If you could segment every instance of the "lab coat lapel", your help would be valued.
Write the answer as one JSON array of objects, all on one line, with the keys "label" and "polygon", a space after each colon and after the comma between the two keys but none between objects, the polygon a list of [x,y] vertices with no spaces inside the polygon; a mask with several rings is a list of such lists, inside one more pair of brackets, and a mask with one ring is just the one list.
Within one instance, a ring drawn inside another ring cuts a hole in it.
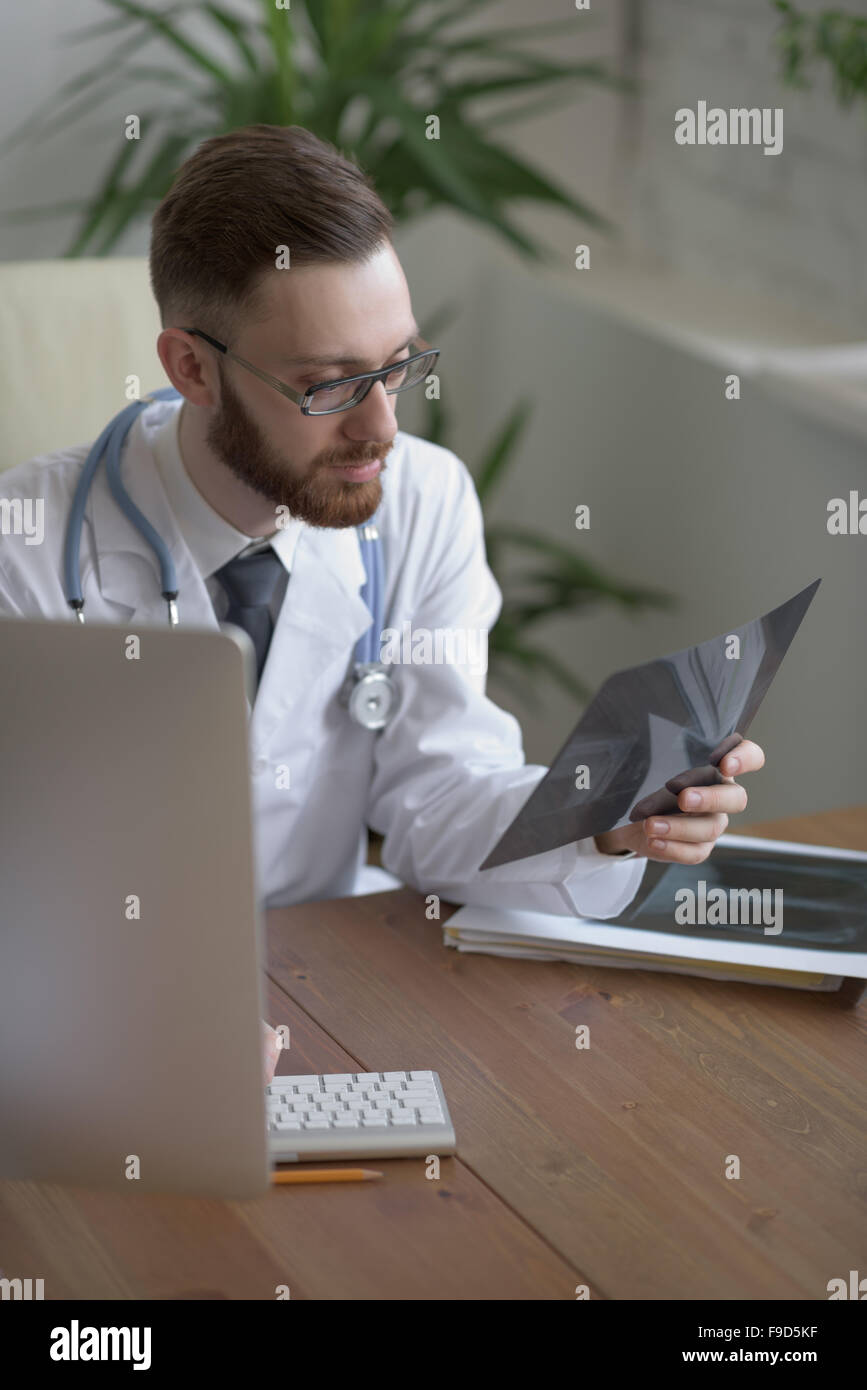
[{"label": "lab coat lapel", "polygon": [[[276,726],[293,708],[300,714],[303,702],[325,699],[335,680],[348,671],[355,645],[373,619],[359,592],[366,578],[356,528],[333,529],[304,527],[297,542],[287,589],[274,633],[253,710],[251,736],[254,748],[263,748]],[[303,737],[303,728],[295,728],[294,738]]]}]

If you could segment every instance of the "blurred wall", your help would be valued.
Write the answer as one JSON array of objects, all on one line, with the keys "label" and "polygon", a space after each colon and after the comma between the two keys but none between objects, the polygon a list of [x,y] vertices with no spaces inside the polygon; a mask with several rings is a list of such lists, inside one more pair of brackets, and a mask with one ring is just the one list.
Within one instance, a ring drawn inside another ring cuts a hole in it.
[{"label": "blurred wall", "polygon": [[[863,272],[867,218],[867,124],[863,104],[847,111],[839,107],[826,72],[820,65],[811,91],[799,91],[780,85],[774,39],[778,19],[767,0],[654,0],[640,5],[642,93],[626,210],[630,252],[647,262],[711,277],[735,290],[788,299],[823,319],[831,318],[857,336],[864,336],[867,322],[867,284]],[[677,146],[672,137],[673,111],[682,106],[694,109],[701,98],[710,106],[783,108],[783,150],[776,157],[737,147]],[[799,10],[836,9],[867,17],[865,0],[848,0],[836,6],[829,0],[798,0]]]}]

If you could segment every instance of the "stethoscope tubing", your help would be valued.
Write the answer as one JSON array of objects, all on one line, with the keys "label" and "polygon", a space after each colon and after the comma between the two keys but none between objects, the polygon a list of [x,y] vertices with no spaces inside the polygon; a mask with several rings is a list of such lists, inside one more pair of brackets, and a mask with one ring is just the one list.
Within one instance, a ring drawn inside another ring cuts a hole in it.
[{"label": "stethoscope tubing", "polygon": [[[110,490],[116,503],[153,550],[159,562],[163,597],[172,602],[178,598],[178,585],[174,563],[168,547],[153,525],[129,496],[121,478],[121,453],[124,442],[135,420],[145,406],[155,400],[179,398],[179,392],[170,387],[151,392],[146,398],[134,401],[109,422],[91,448],[75,490],[70,510],[64,545],[63,565],[64,583],[67,601],[82,617],[83,602],[80,571],[80,549],[86,503],[101,458],[106,452],[106,475]],[[360,595],[375,620],[358,641],[355,657],[357,663],[376,663],[380,659],[377,645],[382,626],[382,609],[384,601],[384,565],[381,541],[372,519],[357,528],[365,571],[365,582]]]}]

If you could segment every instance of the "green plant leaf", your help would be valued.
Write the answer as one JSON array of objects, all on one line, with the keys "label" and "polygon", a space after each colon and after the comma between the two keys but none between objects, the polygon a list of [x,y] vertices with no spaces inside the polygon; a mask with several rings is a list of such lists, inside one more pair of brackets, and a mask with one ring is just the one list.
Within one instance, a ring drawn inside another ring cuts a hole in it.
[{"label": "green plant leaf", "polygon": [[500,3],[502,0],[459,0],[455,3],[447,4],[442,0],[434,0],[434,3],[442,5],[429,24],[421,31],[429,42],[433,33],[440,32],[448,26],[465,19],[470,12],[486,8],[493,3]]},{"label": "green plant leaf", "polygon": [[567,80],[573,82],[579,79],[586,81],[596,81],[603,85],[612,85],[612,78],[597,64],[580,64],[573,67],[559,67],[543,73],[529,73],[505,74],[483,80],[469,80],[443,87],[443,99],[450,104],[455,103],[464,103],[504,92],[519,91],[529,87],[547,86],[551,82]]},{"label": "green plant leaf", "polygon": [[429,409],[427,422],[425,430],[425,436],[430,442],[445,446],[445,438],[450,417],[441,399],[432,398],[428,403]]},{"label": "green plant leaf", "polygon": [[[320,0],[300,0],[310,27],[315,35],[323,58],[328,59],[330,51],[331,35],[331,26],[329,22],[329,7]],[[272,0],[263,0],[267,9]]]},{"label": "green plant leaf", "polygon": [[[118,15],[94,24],[83,26],[67,31],[59,36],[60,42],[64,48],[110,33],[121,31],[127,28],[130,22],[128,16]],[[188,6],[177,7],[188,9]]]},{"label": "green plant leaf", "polygon": [[55,202],[10,210],[0,213],[0,224],[6,223],[13,224],[55,219],[58,215],[73,212],[78,212],[88,207],[89,203],[87,199],[77,199],[59,203]]},{"label": "green plant leaf", "polygon": [[550,653],[543,649],[516,640],[508,641],[503,645],[494,641],[499,627],[499,623],[492,632],[489,653],[496,652],[497,661],[496,674],[499,680],[501,660],[505,659],[517,664],[526,671],[535,674],[543,672],[550,676],[568,693],[580,699],[586,698],[589,692],[585,684],[570,671],[566,666]]},{"label": "green plant leaf", "polygon": [[781,58],[781,78],[788,85],[804,89],[809,87],[807,73],[810,66],[820,62],[828,66],[838,102],[845,108],[851,106],[855,100],[867,98],[867,19],[838,10],[827,10],[817,13],[803,14],[785,0],[775,0],[774,8],[784,17],[775,39]]},{"label": "green plant leaf", "polygon": [[121,180],[137,151],[137,142],[122,140],[115,157],[107,172],[99,189],[90,204],[88,215],[83,225],[78,231],[69,249],[65,252],[65,256],[72,257],[80,254],[95,233],[112,204],[120,195]]},{"label": "green plant leaf", "polygon": [[202,7],[203,11],[231,38],[238,52],[248,68],[253,73],[259,73],[261,68],[250,38],[255,31],[252,25],[210,0],[206,0]]},{"label": "green plant leaf", "polygon": [[459,206],[487,221],[488,211],[474,188],[453,165],[440,147],[441,141],[427,139],[423,128],[425,121],[424,114],[406,101],[395,84],[374,82],[362,78],[358,85],[380,108],[398,121],[401,128],[401,138],[425,171],[433,186]]},{"label": "green plant leaf", "polygon": [[[573,17],[549,20],[540,24],[533,23],[520,26],[499,27],[485,34],[477,34],[447,41],[447,47],[454,49],[459,47],[465,50],[474,49],[483,51],[493,46],[495,50],[502,44],[510,44],[513,40],[522,41],[535,41],[541,37],[556,33],[569,32],[578,39],[580,35]],[[577,25],[583,24],[583,20],[578,18]]]},{"label": "green plant leaf", "polygon": [[195,65],[221,83],[229,81],[229,73],[204,51],[178,33],[163,14],[155,12],[134,0],[102,0],[107,4],[134,18],[140,19],[149,27],[185,56]]},{"label": "green plant leaf", "polygon": [[[567,19],[482,34],[458,34],[450,27],[493,6],[489,0],[298,0],[292,11],[277,10],[273,0],[244,0],[253,7],[253,18],[233,10],[225,0],[198,0],[156,9],[153,0],[103,0],[111,15],[99,32],[125,35],[106,71],[106,61],[64,85],[53,111],[26,122],[9,140],[42,139],[94,109],[117,88],[146,77],[168,87],[187,90],[190,110],[180,113],[179,128],[188,132],[193,124],[204,137],[252,123],[303,124],[342,149],[341,131],[356,132],[359,97],[368,104],[352,154],[370,175],[398,223],[441,206],[450,207],[489,229],[526,257],[540,259],[544,251],[511,215],[511,205],[520,198],[549,202],[601,226],[605,224],[575,198],[493,143],[487,134],[516,119],[514,107],[477,120],[465,111],[478,98],[508,100],[537,90],[551,103],[553,85],[567,95],[575,84],[608,80],[598,63],[561,65],[515,46],[569,26]],[[218,60],[206,44],[188,39],[180,26],[199,17],[232,48],[226,60]],[[160,64],[143,62],[143,48],[152,42],[167,45],[184,60],[185,70],[160,72]],[[142,216],[151,194],[132,187],[112,188],[108,196],[124,202],[119,221],[126,224],[129,209]],[[425,139],[424,116],[445,109],[447,137],[438,142]],[[441,105],[409,99],[424,80],[426,93],[440,91]],[[464,63],[459,80],[444,76],[453,59]],[[466,73],[467,58],[482,66],[474,81]],[[91,222],[90,235],[76,240],[89,245],[97,229]],[[145,141],[158,139],[154,121]],[[303,44],[302,62],[296,61],[296,45]],[[109,218],[108,208],[100,204],[100,217]],[[85,206],[85,223],[95,204]]]},{"label": "green plant leaf", "polygon": [[[574,19],[563,18],[540,23],[476,31],[453,38],[438,39],[445,28],[465,18],[472,5],[460,0],[447,17],[439,15],[421,32],[427,45],[452,54],[477,51],[488,52],[496,49],[500,43],[516,41],[520,42],[531,41],[543,35],[569,29],[577,35]],[[481,0],[482,5],[495,2],[493,0]]]},{"label": "green plant leaf", "polygon": [[[98,68],[81,75],[65,84],[58,92],[58,100],[61,104],[69,98],[70,105],[55,110],[53,114],[40,112],[27,119],[12,131],[0,144],[0,153],[7,153],[29,137],[35,146],[55,130],[65,128],[77,118],[79,114],[89,112],[115,91],[122,90],[126,83],[126,68],[101,64]],[[96,96],[96,88],[105,85],[105,90]],[[73,100],[77,93],[78,101]]]},{"label": "green plant leaf", "polygon": [[563,107],[565,97],[569,95],[562,90],[536,101],[504,107],[487,114],[475,114],[474,121],[479,130],[491,130],[502,131],[507,125],[526,121],[534,117]]},{"label": "green plant leaf", "polygon": [[568,192],[494,142],[480,137],[473,128],[458,119],[449,151],[466,179],[471,180],[487,200],[504,198],[543,201],[565,209],[600,229],[609,230],[611,225],[607,219],[596,213]]},{"label": "green plant leaf", "polygon": [[483,459],[476,481],[476,489],[480,499],[488,500],[496,483],[501,480],[533,409],[531,400],[525,397],[517,402],[501,427]]},{"label": "green plant leaf", "polygon": [[289,11],[276,10],[274,0],[261,0],[261,6],[264,17],[264,32],[268,40],[276,69],[276,74],[268,89],[272,94],[273,108],[271,124],[293,124],[298,100],[294,53],[295,34]]},{"label": "green plant leaf", "polygon": [[373,14],[362,13],[332,38],[329,51],[329,71],[336,80],[346,80],[360,73],[369,74],[376,70],[379,59],[388,58],[390,63],[385,75],[390,75],[395,41],[405,23],[406,6],[391,8],[384,8]]},{"label": "green plant leaf", "polygon": [[370,83],[366,79],[359,79],[359,87],[378,102],[380,106],[400,122],[401,139],[418,165],[418,183],[425,183],[439,200],[448,202],[482,222],[494,227],[527,255],[535,254],[534,243],[493,209],[459,167],[455,149],[450,144],[447,153],[441,141],[427,139],[423,127],[423,115],[405,101],[393,85],[384,83]]},{"label": "green plant leaf", "polygon": [[[527,630],[558,614],[573,616],[603,603],[615,602],[629,612],[652,606],[672,607],[673,596],[658,590],[621,583],[562,543],[524,526],[485,521],[486,558],[503,595],[501,612],[489,640],[492,677],[528,705],[538,708],[532,681],[543,673],[577,699],[586,699],[589,693],[582,681],[545,648],[527,641]],[[484,506],[496,479],[501,478],[530,412],[530,402],[522,399],[513,406],[475,472],[480,480],[475,484]],[[446,444],[448,415],[440,402],[428,402],[427,436],[437,443]],[[517,573],[506,558],[511,550],[527,554],[535,564],[529,571]]]},{"label": "green plant leaf", "polygon": [[172,129],[165,136],[145,168],[137,183],[118,198],[103,220],[103,237],[97,249],[97,254],[104,254],[114,247],[127,227],[142,208],[158,203],[162,191],[176,170],[182,154],[190,143],[189,132]]}]

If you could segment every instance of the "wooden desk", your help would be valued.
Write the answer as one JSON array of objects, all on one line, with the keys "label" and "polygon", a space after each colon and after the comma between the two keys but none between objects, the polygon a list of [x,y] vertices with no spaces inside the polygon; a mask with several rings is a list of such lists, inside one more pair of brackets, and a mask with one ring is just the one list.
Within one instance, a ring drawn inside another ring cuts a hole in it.
[{"label": "wooden desk", "polygon": [[[640,972],[461,955],[442,946],[440,924],[427,920],[421,896],[405,891],[306,905],[269,913],[269,1019],[291,1028],[291,1048],[280,1068],[297,1074],[432,1067],[441,1076],[459,1140],[459,1156],[442,1160],[440,1179],[427,1180],[422,1160],[370,1161],[387,1175],[377,1184],[275,1189],[260,1201],[245,1203],[95,1192],[27,1182],[0,1183],[0,1261],[7,1275],[44,1277],[46,1298],[193,1298],[274,1299],[275,1285],[288,1283],[293,1299],[573,1299],[579,1283],[605,1299],[826,1299],[827,1280],[867,1266],[864,1172],[866,1102],[864,1076],[865,1003],[848,1010],[830,996]],[[754,826],[753,833],[867,849],[867,807]],[[575,1026],[590,1025],[591,1049],[575,1050]],[[723,1177],[729,1154],[740,1158],[740,1179]]]}]

